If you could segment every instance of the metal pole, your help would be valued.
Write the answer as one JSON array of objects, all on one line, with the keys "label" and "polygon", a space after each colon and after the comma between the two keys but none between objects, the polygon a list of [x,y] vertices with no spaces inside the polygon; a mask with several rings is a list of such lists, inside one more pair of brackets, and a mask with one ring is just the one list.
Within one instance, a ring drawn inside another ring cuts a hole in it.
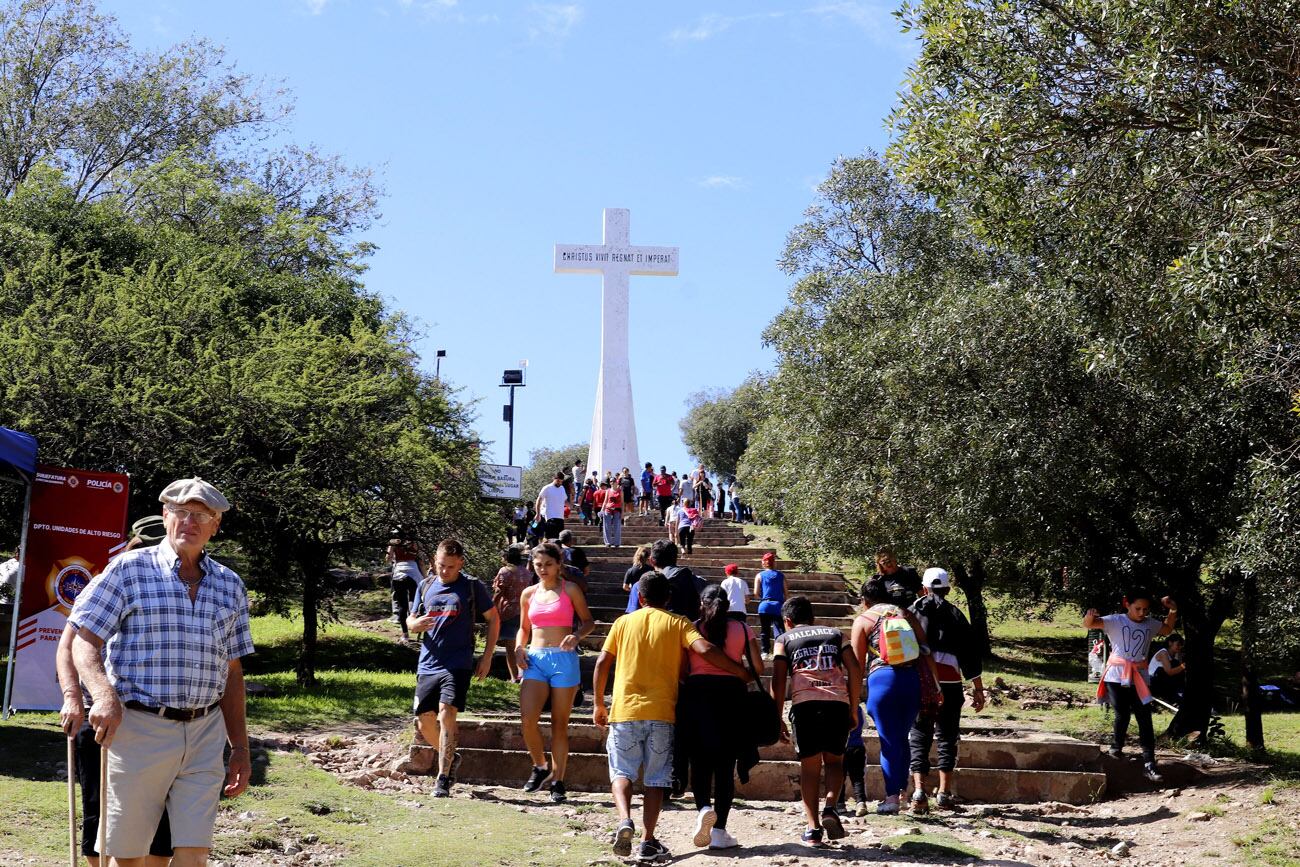
[{"label": "metal pole", "polygon": [[77,843],[76,812],[75,783],[76,778],[75,774],[76,758],[74,748],[74,740],[76,735],[75,733],[67,738],[67,782],[69,827],[69,867],[77,867],[78,862]]},{"label": "metal pole", "polygon": [[515,398],[515,386],[511,385],[509,390],[510,392],[510,418],[508,440],[508,465],[513,466],[513,438],[514,420]]},{"label": "metal pole", "polygon": [[12,688],[16,662],[15,656],[25,573],[24,563],[26,554],[32,495],[35,478],[28,482],[24,509],[20,545],[18,554],[19,566],[13,606],[13,613],[3,701],[3,718],[8,719],[11,714],[10,702],[12,697]]}]

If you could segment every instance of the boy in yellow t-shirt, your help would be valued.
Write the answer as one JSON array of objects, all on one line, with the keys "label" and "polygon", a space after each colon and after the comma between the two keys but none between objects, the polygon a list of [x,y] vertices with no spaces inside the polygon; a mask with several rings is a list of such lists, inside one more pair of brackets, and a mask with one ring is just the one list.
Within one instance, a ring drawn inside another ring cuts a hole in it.
[{"label": "boy in yellow t-shirt", "polygon": [[[688,619],[664,610],[671,594],[667,577],[657,571],[643,575],[636,585],[642,607],[615,620],[598,658],[594,676],[594,722],[603,728],[608,725],[607,750],[612,791],[620,823],[612,836],[615,855],[630,856],[635,829],[631,816],[631,792],[633,781],[641,774],[644,783],[643,838],[638,859],[645,861],[668,858],[668,850],[653,836],[663,801],[663,790],[671,786],[674,726],[679,675],[684,652],[693,650],[711,663],[749,682],[753,677],[702,636]],[[612,712],[606,708],[604,694],[610,671],[616,660]]]}]

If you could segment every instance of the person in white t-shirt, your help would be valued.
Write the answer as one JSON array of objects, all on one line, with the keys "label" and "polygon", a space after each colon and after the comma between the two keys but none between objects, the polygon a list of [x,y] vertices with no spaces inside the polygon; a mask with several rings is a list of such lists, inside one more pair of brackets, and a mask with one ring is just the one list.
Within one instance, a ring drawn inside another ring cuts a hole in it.
[{"label": "person in white t-shirt", "polygon": [[724,578],[720,585],[726,593],[729,601],[729,616],[742,622],[747,621],[747,607],[746,603],[749,591],[745,581],[738,576],[739,570],[738,564],[730,563],[724,566]]},{"label": "person in white t-shirt", "polygon": [[1161,601],[1168,611],[1164,622],[1149,616],[1153,595],[1144,590],[1130,590],[1124,597],[1125,612],[1101,616],[1095,608],[1088,610],[1083,620],[1085,629],[1100,629],[1104,631],[1111,647],[1097,695],[1114,707],[1113,746],[1107,751],[1116,759],[1121,758],[1130,718],[1136,716],[1144,764],[1145,777],[1154,782],[1163,781],[1155,762],[1155,740],[1150,706],[1151,696],[1147,672],[1149,648],[1153,637],[1170,635],[1177,619],[1177,604],[1167,595]]},{"label": "person in white t-shirt", "polygon": [[1186,666],[1183,658],[1184,642],[1181,635],[1174,633],[1169,635],[1164,647],[1159,649],[1152,657],[1147,668],[1153,696],[1174,703],[1181,702],[1185,679]]},{"label": "person in white t-shirt", "polygon": [[564,529],[565,507],[569,498],[565,485],[565,475],[561,472],[557,472],[552,483],[542,488],[536,500],[535,508],[539,516],[545,520],[545,538],[549,540],[558,538],[560,532]]}]

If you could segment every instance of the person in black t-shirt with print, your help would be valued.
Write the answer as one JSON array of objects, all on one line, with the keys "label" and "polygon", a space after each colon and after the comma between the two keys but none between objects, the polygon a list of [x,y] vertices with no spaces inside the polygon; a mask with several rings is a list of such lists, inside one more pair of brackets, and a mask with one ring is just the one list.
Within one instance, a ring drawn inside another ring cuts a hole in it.
[{"label": "person in black t-shirt with print", "polygon": [[[845,652],[844,634],[836,627],[815,625],[811,603],[803,596],[792,596],[781,607],[785,630],[774,647],[772,690],[780,714],[785,708],[787,677],[790,684],[791,701],[790,722],[800,767],[800,786],[807,827],[800,839],[812,846],[822,845],[824,836],[833,840],[846,836],[835,807],[844,778],[843,758],[848,736],[854,724],[852,709],[857,707],[863,674],[854,653]],[[819,815],[820,787],[823,766],[825,770],[825,804]],[[790,737],[782,720],[783,737]]]}]

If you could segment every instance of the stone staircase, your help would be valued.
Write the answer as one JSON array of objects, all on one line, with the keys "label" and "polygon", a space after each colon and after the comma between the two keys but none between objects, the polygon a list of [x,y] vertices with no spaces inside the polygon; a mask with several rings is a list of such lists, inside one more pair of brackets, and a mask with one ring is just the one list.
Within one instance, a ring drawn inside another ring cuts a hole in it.
[{"label": "stone staircase", "polygon": [[[1000,803],[1062,802],[1080,805],[1097,800],[1107,789],[1098,746],[1062,736],[989,725],[968,717],[963,724],[958,794],[967,800]],[[614,619],[623,613],[627,599],[621,583],[637,546],[667,537],[654,518],[630,516],[623,533],[623,545],[617,549],[604,548],[598,527],[584,527],[577,519],[567,522],[590,559],[588,602],[598,625],[584,643],[580,659],[584,688],[589,694],[596,655]],[[475,714],[472,709],[460,717],[460,781],[481,784],[522,784],[532,767],[523,743],[517,714]],[[680,554],[679,563],[709,581],[721,581],[725,564],[737,563],[741,578],[750,584],[761,567],[762,547],[751,546],[739,524],[709,518],[697,533],[693,555]],[[840,626],[847,633],[854,615],[856,595],[846,587],[842,574],[799,571],[799,563],[778,560],[775,566],[786,574],[787,596],[804,595],[812,601],[818,622]],[[607,791],[609,785],[603,733],[592,723],[590,702],[574,710],[569,728],[570,754],[566,783],[573,791]],[[739,797],[766,800],[797,800],[799,766],[791,745],[778,744],[760,751],[763,761],[752,771],[749,782],[738,787]],[[869,797],[882,798],[877,741],[869,719],[864,737],[868,756],[867,783]],[[436,765],[436,752],[417,735],[405,767],[407,773],[430,774]],[[492,674],[506,677],[504,651],[496,651]],[[544,719],[543,732],[549,744],[549,725]],[[758,628],[757,616],[749,614],[751,626]]]}]

